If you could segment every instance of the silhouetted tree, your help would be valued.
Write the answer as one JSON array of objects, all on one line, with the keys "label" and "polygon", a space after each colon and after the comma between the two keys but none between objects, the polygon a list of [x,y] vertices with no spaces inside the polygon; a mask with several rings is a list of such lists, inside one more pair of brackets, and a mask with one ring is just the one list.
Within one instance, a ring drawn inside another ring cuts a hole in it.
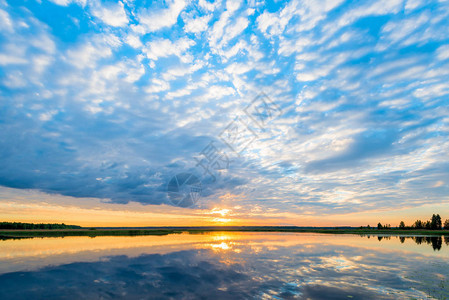
[{"label": "silhouetted tree", "polygon": [[424,227],[424,225],[422,221],[420,220],[416,220],[413,226],[414,228],[419,229],[423,229]]},{"label": "silhouetted tree", "polygon": [[19,229],[17,230],[24,229],[77,229],[81,228],[81,226],[73,225],[67,225],[63,223],[61,224],[42,224],[44,223],[37,224],[31,223],[11,222],[0,222],[0,229]]},{"label": "silhouetted tree", "polygon": [[424,225],[425,230],[426,229],[429,229],[430,231],[431,227],[431,222],[430,221],[426,221]]},{"label": "silhouetted tree", "polygon": [[442,223],[441,218],[439,214],[433,214],[431,220],[430,229],[435,230],[441,230],[442,226]]},{"label": "silhouetted tree", "polygon": [[449,219],[446,219],[444,223],[444,229],[449,230]]},{"label": "silhouetted tree", "polygon": [[379,222],[377,226],[378,229],[382,229],[383,227],[381,223]]},{"label": "silhouetted tree", "polygon": [[400,230],[401,229],[405,229],[405,224],[402,220],[399,225]]}]

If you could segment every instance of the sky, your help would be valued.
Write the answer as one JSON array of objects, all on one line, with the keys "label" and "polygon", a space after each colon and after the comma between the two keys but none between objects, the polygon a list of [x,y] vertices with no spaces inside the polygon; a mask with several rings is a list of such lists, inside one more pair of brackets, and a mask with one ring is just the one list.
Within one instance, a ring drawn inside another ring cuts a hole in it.
[{"label": "sky", "polygon": [[[449,219],[449,1],[391,0],[365,1],[324,0],[272,1],[196,1],[0,0],[0,219],[7,221],[62,222],[87,226],[274,225],[327,226],[376,224],[380,221],[397,225],[400,219],[410,223],[418,218],[427,219],[435,212]],[[168,191],[176,179],[189,201],[181,201]],[[195,192],[189,180],[182,186],[186,174],[195,180]]]}]

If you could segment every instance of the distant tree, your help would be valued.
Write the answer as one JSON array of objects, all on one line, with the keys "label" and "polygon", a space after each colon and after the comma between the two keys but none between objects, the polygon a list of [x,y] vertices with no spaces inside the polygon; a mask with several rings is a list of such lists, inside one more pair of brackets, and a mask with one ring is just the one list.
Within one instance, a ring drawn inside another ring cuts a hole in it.
[{"label": "distant tree", "polygon": [[441,230],[442,226],[442,223],[441,218],[439,214],[433,214],[431,220],[430,229],[435,230]]},{"label": "distant tree", "polygon": [[75,225],[57,224],[42,224],[44,223],[37,224],[31,223],[11,222],[0,222],[0,229],[19,229],[17,230],[24,229],[78,229],[82,227],[80,226]]},{"label": "distant tree", "polygon": [[444,229],[449,230],[449,219],[446,219],[444,223]]},{"label": "distant tree", "polygon": [[401,229],[405,229],[405,224],[402,220],[399,225],[400,230]]},{"label": "distant tree", "polygon": [[378,229],[382,229],[383,227],[381,223],[379,222],[377,226]]},{"label": "distant tree", "polygon": [[423,229],[424,227],[424,225],[422,221],[420,220],[416,220],[413,226],[415,229]]},{"label": "distant tree", "polygon": [[429,229],[430,231],[431,227],[431,222],[430,221],[426,221],[424,225],[425,230],[426,229]]},{"label": "distant tree", "polygon": [[[371,229],[370,225],[367,225],[367,229]],[[448,227],[449,225],[449,220],[447,220],[448,222]]]}]

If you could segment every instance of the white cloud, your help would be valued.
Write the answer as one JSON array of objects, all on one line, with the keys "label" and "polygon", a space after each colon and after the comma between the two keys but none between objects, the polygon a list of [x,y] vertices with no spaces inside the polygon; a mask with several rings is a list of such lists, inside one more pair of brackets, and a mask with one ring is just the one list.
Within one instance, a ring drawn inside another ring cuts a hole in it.
[{"label": "white cloud", "polygon": [[179,57],[182,57],[185,51],[195,44],[194,41],[187,38],[182,38],[174,42],[168,39],[160,39],[152,41],[147,43],[144,50],[143,50],[149,59],[157,60],[160,57],[167,57],[171,55],[175,55]]},{"label": "white cloud", "polygon": [[67,6],[72,3],[75,3],[84,7],[86,4],[87,0],[49,0],[49,1],[54,3],[58,5],[65,6]]},{"label": "white cloud", "polygon": [[315,27],[318,22],[326,18],[327,13],[341,4],[344,0],[307,0],[298,7],[298,12],[300,16],[300,22],[295,28],[297,32],[309,30]]},{"label": "white cloud", "polygon": [[234,23],[229,25],[226,29],[221,42],[221,46],[226,46],[228,42],[239,35],[248,27],[249,23],[247,17],[239,17]]},{"label": "white cloud", "polygon": [[99,48],[96,47],[90,43],[88,43],[76,49],[68,51],[67,56],[70,63],[79,68],[91,67],[91,68],[95,67],[97,60],[101,58],[107,57],[112,55],[112,52],[110,48],[103,47]]},{"label": "white cloud", "polygon": [[252,66],[246,63],[234,63],[228,66],[227,66],[225,70],[230,74],[234,75],[238,75],[243,74],[252,70],[253,69]]},{"label": "white cloud", "polygon": [[0,53],[0,65],[4,66],[5,65],[25,64],[28,63],[28,60],[24,58],[19,56],[15,56],[10,54],[6,54]]},{"label": "white cloud", "polygon": [[235,94],[235,90],[231,87],[226,86],[212,85],[207,89],[207,93],[206,94],[202,96],[202,98],[209,99],[220,99],[226,96]]},{"label": "white cloud", "polygon": [[70,63],[79,69],[88,68],[94,69],[96,67],[97,61],[103,58],[110,57],[112,54],[112,49],[116,48],[121,45],[120,40],[114,35],[98,35],[93,38],[85,43],[78,46],[78,47],[68,50],[66,57],[69,62]]},{"label": "white cloud", "polygon": [[219,42],[224,36],[225,31],[225,27],[231,23],[230,18],[234,15],[235,11],[239,8],[240,4],[238,1],[230,1],[226,2],[227,8],[225,12],[223,12],[218,21],[215,22],[212,28],[209,33],[209,42],[210,46],[216,50],[216,48],[221,48]]},{"label": "white cloud", "polygon": [[206,0],[199,0],[198,3],[199,6],[207,11],[212,11],[219,7],[221,5],[221,1],[219,0],[212,2],[210,2]]},{"label": "white cloud", "polygon": [[33,57],[33,64],[32,64],[35,71],[35,72],[39,74],[45,71],[49,65],[53,62],[53,57],[48,55],[35,55],[37,56]]},{"label": "white cloud", "polygon": [[281,38],[280,41],[278,53],[279,55],[288,56],[289,56],[294,53],[298,52],[302,52],[305,47],[313,45],[316,42],[311,39],[305,36],[301,36],[296,39],[287,39]]},{"label": "white cloud", "polygon": [[[370,2],[367,4],[356,8],[349,11],[343,15],[340,19],[336,28],[348,25],[363,17],[372,15],[374,16],[379,15],[383,15],[393,13],[398,13],[401,8],[402,8],[403,0],[379,0],[381,1]],[[337,24],[329,24],[330,27],[337,25]]]},{"label": "white cloud", "polygon": [[258,29],[268,36],[281,35],[288,24],[293,17],[297,15],[300,17],[300,21],[295,26],[295,31],[299,32],[312,29],[319,21],[325,19],[327,12],[328,12],[341,4],[343,0],[307,0],[303,1],[290,1],[280,12],[272,13],[266,11],[257,18]]},{"label": "white cloud", "polygon": [[58,5],[65,6],[69,5],[72,1],[73,0],[49,0],[49,1],[54,3]]},{"label": "white cloud", "polygon": [[[297,63],[294,70],[300,71],[297,74],[297,81],[313,81],[318,79],[322,77],[328,76],[338,66],[345,62],[349,57],[353,58],[360,54],[356,52],[348,52],[346,53],[341,53],[337,55],[329,55],[323,56],[316,53],[307,53],[296,55]],[[307,63],[312,65],[305,67]],[[317,67],[313,67],[314,64]]]},{"label": "white cloud", "polygon": [[392,43],[400,42],[408,38],[412,35],[423,26],[429,27],[423,24],[428,23],[431,18],[426,12],[417,16],[398,22],[390,22],[385,25],[382,30],[382,39],[386,39],[387,41],[378,45],[377,49],[382,50],[388,49]]},{"label": "white cloud", "polygon": [[147,9],[138,14],[138,18],[140,26],[135,27],[135,31],[142,34],[146,32],[154,32],[159,30],[165,27],[169,27],[175,24],[181,11],[185,8],[186,4],[184,0],[175,0],[169,2],[169,7],[165,9]]},{"label": "white cloud", "polygon": [[34,47],[38,48],[48,53],[49,54],[54,54],[56,50],[56,46],[55,43],[49,35],[45,34],[42,34],[37,37],[30,40],[30,44]]},{"label": "white cloud", "polygon": [[420,88],[414,91],[412,94],[418,98],[427,99],[431,98],[440,97],[449,93],[449,84],[445,83],[439,83],[441,84],[430,85],[423,88]]},{"label": "white cloud", "polygon": [[422,0],[408,0],[405,6],[406,11],[407,10],[411,10],[415,9],[424,4],[424,1]]},{"label": "white cloud", "polygon": [[140,61],[139,55],[136,59],[132,60],[124,60],[112,65],[106,65],[96,72],[96,74],[99,78],[115,82],[122,80],[129,83],[132,83],[138,80],[145,74],[145,70],[143,66]]},{"label": "white cloud", "polygon": [[239,40],[236,44],[232,46],[229,50],[223,51],[220,53],[224,58],[228,59],[236,55],[240,52],[244,50],[248,50],[250,47],[247,42],[243,40]]},{"label": "white cloud", "polygon": [[52,111],[48,111],[40,114],[39,119],[42,121],[48,121],[52,119],[52,117],[58,112],[55,110],[50,110]]},{"label": "white cloud", "polygon": [[170,99],[176,98],[184,96],[189,95],[193,92],[192,91],[191,89],[181,89],[172,92],[168,92],[165,97],[165,98]]},{"label": "white cloud", "polygon": [[139,37],[135,35],[131,34],[129,34],[126,38],[126,43],[130,45],[131,47],[136,48],[141,48],[143,45]]},{"label": "white cloud", "polygon": [[191,74],[202,68],[205,64],[201,61],[198,62],[193,64],[188,67],[180,67],[170,68],[169,70],[162,74],[162,78],[165,80],[172,80],[178,77],[184,76],[188,74]]},{"label": "white cloud", "polygon": [[1,9],[0,10],[0,29],[6,31],[12,32],[13,30],[13,23],[8,13],[5,11]]},{"label": "white cloud", "polygon": [[18,71],[12,71],[14,72],[9,73],[3,81],[2,83],[6,86],[10,88],[19,88],[24,87],[27,85],[27,81],[26,81],[22,72]]},{"label": "white cloud", "polygon": [[145,90],[148,93],[156,93],[167,90],[171,87],[170,86],[168,82],[158,79],[153,79],[151,85],[146,87]]},{"label": "white cloud", "polygon": [[187,24],[185,24],[184,28],[186,32],[197,33],[199,33],[205,31],[208,27],[208,23],[213,15],[205,15],[207,16],[192,18],[188,18],[183,21]]},{"label": "white cloud", "polygon": [[296,14],[297,6],[299,5],[298,1],[291,1],[278,13],[270,13],[266,11],[257,18],[258,28],[261,32],[266,33],[269,35],[278,35],[282,33],[292,17]]},{"label": "white cloud", "polygon": [[437,50],[437,56],[439,60],[445,60],[449,58],[449,45],[442,45],[444,46],[440,46]]},{"label": "white cloud", "polygon": [[103,5],[99,4],[95,5],[93,9],[93,15],[102,20],[105,24],[116,27],[122,27],[128,24],[128,19],[124,8],[124,4],[119,1],[116,5],[111,4],[107,4]]}]

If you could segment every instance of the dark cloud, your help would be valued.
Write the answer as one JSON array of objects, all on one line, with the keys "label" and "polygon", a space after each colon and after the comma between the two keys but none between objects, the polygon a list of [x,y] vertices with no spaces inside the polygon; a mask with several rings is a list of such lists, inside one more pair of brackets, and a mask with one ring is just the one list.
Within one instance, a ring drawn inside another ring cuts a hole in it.
[{"label": "dark cloud", "polygon": [[379,131],[371,131],[365,132],[354,137],[354,142],[342,153],[329,158],[308,163],[305,168],[306,172],[326,172],[344,169],[347,168],[353,168],[363,163],[367,163],[366,159],[373,158],[388,154],[393,150],[393,143],[397,140],[399,136],[396,130],[381,130]]}]

